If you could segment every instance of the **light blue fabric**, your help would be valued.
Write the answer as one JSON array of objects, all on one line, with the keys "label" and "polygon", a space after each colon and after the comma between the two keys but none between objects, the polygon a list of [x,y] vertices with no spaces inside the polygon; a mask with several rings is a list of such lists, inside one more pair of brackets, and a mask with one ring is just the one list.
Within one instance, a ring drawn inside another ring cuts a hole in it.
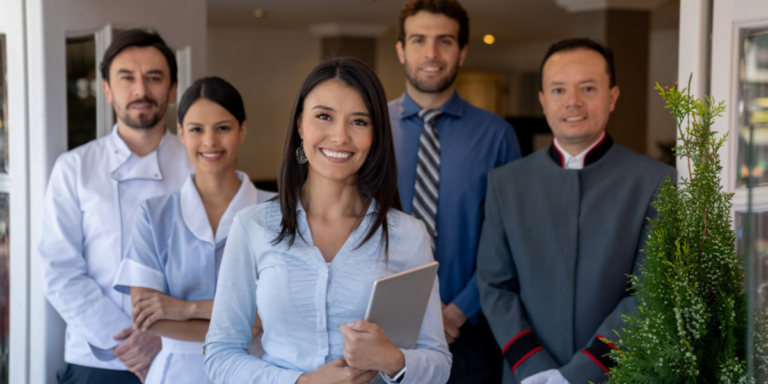
[{"label": "light blue fabric", "polygon": [[[234,220],[222,263],[210,328],[206,340],[205,370],[214,383],[294,383],[302,373],[313,371],[337,358],[343,358],[343,337],[339,329],[342,324],[364,318],[373,283],[378,278],[427,264],[432,261],[430,241],[423,223],[399,211],[389,211],[389,251],[387,259],[380,247],[381,230],[365,244],[359,246],[375,216],[372,204],[360,226],[354,231],[329,266],[314,245],[303,208],[298,206],[297,218],[301,235],[290,248],[285,240],[276,245],[272,243],[279,231],[282,217],[278,202],[274,201],[244,209]],[[450,373],[451,358],[444,336],[438,281],[434,284],[415,350],[403,350],[406,363],[406,373],[402,383],[445,383]],[[246,345],[251,339],[251,329],[257,310],[263,322],[262,346],[266,352],[262,359],[248,355]]]},{"label": "light blue fabric", "polygon": [[[205,208],[194,183],[194,175],[190,175],[180,191],[148,200],[142,203],[136,219],[130,245],[117,273],[113,287],[121,293],[130,294],[130,287],[141,287],[153,289],[175,298],[187,301],[214,299],[217,277],[229,231],[235,216],[242,209],[266,200],[275,194],[255,189],[245,172],[237,172],[241,185],[220,220],[215,236],[209,222]],[[202,343],[186,342],[163,338],[163,348],[153,362],[144,384],[208,382],[202,366]]]}]

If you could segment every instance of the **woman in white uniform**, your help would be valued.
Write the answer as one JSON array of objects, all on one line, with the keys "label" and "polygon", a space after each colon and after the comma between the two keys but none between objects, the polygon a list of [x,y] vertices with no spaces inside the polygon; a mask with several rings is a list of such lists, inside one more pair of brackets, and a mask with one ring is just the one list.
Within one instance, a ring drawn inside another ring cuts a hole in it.
[{"label": "woman in white uniform", "polygon": [[[267,200],[272,193],[257,190],[244,172],[235,171],[235,161],[239,145],[246,136],[245,113],[241,97],[235,88],[221,78],[210,77],[197,80],[184,94],[178,108],[178,134],[196,170],[178,192],[145,201],[137,214],[130,245],[116,277],[114,289],[131,296],[134,326],[138,329],[162,337],[162,350],[152,362],[145,384],[180,383],[210,383],[203,369],[203,344],[211,315],[219,268],[233,217],[242,209]],[[261,331],[258,317],[252,328],[253,336]]]}]

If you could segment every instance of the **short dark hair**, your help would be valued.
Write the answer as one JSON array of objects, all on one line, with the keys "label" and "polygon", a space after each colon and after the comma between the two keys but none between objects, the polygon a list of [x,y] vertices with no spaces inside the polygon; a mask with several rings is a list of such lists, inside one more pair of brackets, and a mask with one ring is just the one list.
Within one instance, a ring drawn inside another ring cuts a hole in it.
[{"label": "short dark hair", "polygon": [[[298,132],[298,123],[303,113],[305,99],[316,86],[330,80],[337,80],[357,90],[365,103],[370,116],[373,135],[373,140],[368,156],[358,172],[356,183],[358,190],[364,198],[364,208],[375,202],[376,217],[371,224],[365,237],[358,246],[370,240],[380,227],[382,232],[380,245],[384,245],[385,255],[388,251],[389,239],[387,214],[392,209],[402,210],[397,184],[397,170],[394,146],[386,96],[382,85],[374,72],[363,62],[353,58],[342,57],[323,62],[313,69],[305,80],[296,97],[291,114],[278,179],[278,198],[282,215],[281,231],[274,241],[275,244],[287,239],[290,247],[294,242],[297,234],[301,237],[297,219],[297,208],[301,190],[307,178],[309,163],[302,164],[297,161],[296,152],[302,141]],[[357,222],[361,222],[366,212],[362,212]]]},{"label": "short dark hair", "polygon": [[558,52],[575,50],[578,49],[586,49],[596,51],[602,55],[606,62],[606,70],[609,76],[609,85],[612,89],[616,84],[616,77],[613,51],[610,49],[588,38],[573,38],[571,39],[561,40],[550,47],[541,63],[540,70],[540,89],[543,90],[543,69],[545,64],[551,56]]},{"label": "short dark hair", "polygon": [[177,77],[178,69],[175,54],[166,44],[162,38],[156,33],[141,29],[133,29],[124,32],[116,36],[106,51],[100,65],[100,69],[103,79],[109,82],[109,72],[111,64],[115,57],[125,49],[133,46],[140,47],[153,47],[159,50],[166,59],[170,72],[171,84],[177,83]]},{"label": "short dark hair", "polygon": [[182,125],[185,116],[192,104],[199,99],[206,99],[216,103],[225,109],[237,119],[240,125],[246,120],[244,105],[240,93],[229,82],[217,77],[204,77],[196,81],[185,91],[177,108],[177,115],[178,123]]},{"label": "short dark hair", "polygon": [[421,11],[426,11],[435,14],[442,14],[457,21],[459,25],[458,43],[461,50],[468,43],[469,33],[469,18],[467,12],[457,0],[409,0],[401,9],[399,15],[399,34],[398,39],[404,46],[406,37],[404,24],[407,18]]}]

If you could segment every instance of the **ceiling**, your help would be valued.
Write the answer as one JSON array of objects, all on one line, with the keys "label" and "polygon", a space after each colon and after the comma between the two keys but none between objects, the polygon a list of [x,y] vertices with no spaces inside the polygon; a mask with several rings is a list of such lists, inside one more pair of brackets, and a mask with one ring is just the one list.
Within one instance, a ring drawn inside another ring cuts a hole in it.
[{"label": "ceiling", "polygon": [[[361,0],[208,0],[208,24],[212,26],[307,29],[309,25],[329,22],[366,24],[371,23],[386,25],[396,31],[398,12],[406,0],[377,0],[370,2]],[[512,42],[539,39],[558,38],[569,35],[571,18],[567,12],[555,4],[555,0],[465,0],[461,3],[469,13],[470,21],[471,40],[478,41],[486,34],[493,34],[499,42]],[[267,13],[266,17],[259,19],[253,16],[254,9],[263,9]]]}]

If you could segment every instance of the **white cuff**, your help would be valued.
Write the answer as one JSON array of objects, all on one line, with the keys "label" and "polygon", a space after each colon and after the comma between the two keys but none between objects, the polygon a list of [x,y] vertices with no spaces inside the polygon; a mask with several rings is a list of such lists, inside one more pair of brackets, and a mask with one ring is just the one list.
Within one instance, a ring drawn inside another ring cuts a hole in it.
[{"label": "white cuff", "polygon": [[112,287],[119,292],[125,294],[130,294],[130,287],[142,287],[156,290],[165,293],[165,279],[163,273],[134,261],[130,259],[124,259],[121,263]]},{"label": "white cuff", "polygon": [[380,372],[381,377],[388,383],[400,383],[404,377],[406,372],[407,367],[404,366],[394,377],[390,377],[390,376],[383,372]]}]

